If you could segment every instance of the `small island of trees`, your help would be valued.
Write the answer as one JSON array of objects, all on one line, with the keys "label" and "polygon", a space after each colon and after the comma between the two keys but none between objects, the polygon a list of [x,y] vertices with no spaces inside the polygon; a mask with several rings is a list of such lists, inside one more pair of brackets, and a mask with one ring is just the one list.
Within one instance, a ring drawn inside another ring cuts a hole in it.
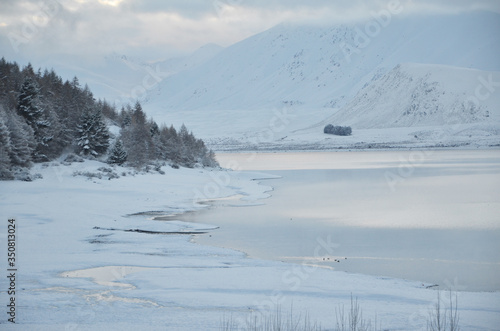
[{"label": "small island of trees", "polygon": [[324,131],[325,134],[329,134],[343,136],[348,136],[352,134],[352,128],[349,126],[335,126],[331,124],[329,124],[325,126]]}]

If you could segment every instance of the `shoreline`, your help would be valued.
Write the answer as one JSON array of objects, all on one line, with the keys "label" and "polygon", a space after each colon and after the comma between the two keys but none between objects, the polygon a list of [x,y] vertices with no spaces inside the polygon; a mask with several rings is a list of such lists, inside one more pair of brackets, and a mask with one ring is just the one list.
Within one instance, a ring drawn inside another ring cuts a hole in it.
[{"label": "shoreline", "polygon": [[[210,146],[216,154],[223,153],[227,154],[250,153],[298,153],[345,152],[349,152],[353,153],[362,152],[388,152],[393,151],[397,152],[412,151],[456,151],[487,150],[500,150],[500,144],[484,146],[483,145],[473,146],[469,144],[455,146],[451,145],[441,146],[434,145],[416,146],[406,147],[408,146],[391,146],[385,145],[382,147],[375,147],[375,143],[373,147],[354,146],[341,146],[337,147],[319,146],[315,148],[304,148],[299,145],[294,145],[284,146],[278,145],[267,148],[248,148],[244,147],[224,148],[217,149],[217,145],[212,145]],[[370,144],[365,145],[370,146]]]}]

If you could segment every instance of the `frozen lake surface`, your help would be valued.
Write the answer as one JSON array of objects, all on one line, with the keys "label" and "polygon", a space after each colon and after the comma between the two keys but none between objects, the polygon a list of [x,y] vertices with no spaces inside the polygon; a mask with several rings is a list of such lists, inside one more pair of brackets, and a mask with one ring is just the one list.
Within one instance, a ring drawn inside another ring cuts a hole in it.
[{"label": "frozen lake surface", "polygon": [[[417,280],[468,291],[500,291],[500,150],[471,151],[417,151],[301,153],[223,154],[217,155],[222,166],[229,166],[237,171],[256,170],[283,177],[279,179],[262,180],[262,184],[273,186],[272,196],[258,204],[247,204],[239,199],[214,201],[212,209],[183,215],[184,220],[216,225],[221,228],[196,238],[197,243],[213,245],[241,250],[251,257],[317,265],[349,272]],[[337,246],[330,260],[314,259],[314,251],[318,238],[328,236]]]}]

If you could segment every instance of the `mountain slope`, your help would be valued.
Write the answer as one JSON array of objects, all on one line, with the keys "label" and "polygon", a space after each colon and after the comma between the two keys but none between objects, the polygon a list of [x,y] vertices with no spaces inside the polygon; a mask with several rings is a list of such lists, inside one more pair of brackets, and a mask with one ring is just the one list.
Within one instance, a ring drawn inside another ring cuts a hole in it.
[{"label": "mountain slope", "polygon": [[87,65],[64,65],[64,63],[71,63],[71,61],[63,62],[57,66],[63,77],[71,78],[76,75],[82,83],[87,83],[97,98],[104,98],[109,101],[114,102],[119,106],[128,102],[132,104],[138,99],[142,102],[146,102],[149,97],[157,92],[159,82],[167,77],[178,73],[182,71],[194,68],[203,64],[219,53],[224,48],[214,44],[207,44],[196,51],[192,54],[187,56],[171,58],[167,60],[150,63],[136,57],[132,57],[115,53],[111,54],[103,59],[102,63]]},{"label": "mountain slope", "polygon": [[496,87],[499,91],[490,92],[500,81],[500,72],[489,72],[438,65],[403,64],[397,66],[387,74],[377,79],[361,90],[357,94],[348,104],[324,122],[340,123],[338,124],[350,125],[358,129],[400,127],[433,126],[441,126],[459,123],[500,122],[500,87]]},{"label": "mountain slope", "polygon": [[[155,115],[164,110],[195,109],[257,109],[279,107],[286,105],[305,105],[309,107],[336,107],[344,104],[366,83],[386,72],[398,64],[407,62],[439,64],[486,70],[500,70],[500,62],[496,56],[500,51],[500,37],[491,31],[500,31],[500,14],[479,12],[450,16],[408,17],[393,17],[390,24],[369,40],[359,39],[360,31],[365,31],[366,23],[349,26],[313,27],[283,24],[226,48],[208,62],[192,70],[187,70],[166,78],[160,85],[161,94],[151,98],[151,105],[156,108]],[[348,46],[355,50],[349,56],[346,50]]]}]

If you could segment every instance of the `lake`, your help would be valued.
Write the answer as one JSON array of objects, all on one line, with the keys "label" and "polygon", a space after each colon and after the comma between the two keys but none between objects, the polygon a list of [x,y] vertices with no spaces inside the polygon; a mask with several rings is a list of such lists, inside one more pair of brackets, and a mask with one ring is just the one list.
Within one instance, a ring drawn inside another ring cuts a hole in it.
[{"label": "lake", "polygon": [[[273,188],[268,199],[246,202],[238,197],[210,202],[211,208],[182,216],[184,220],[217,225],[219,229],[195,238],[198,243],[235,249],[245,252],[251,257],[314,265],[346,272],[409,279],[466,291],[500,291],[500,150],[440,150],[434,151],[317,152],[289,153],[251,153],[217,154],[221,166],[230,166],[237,171],[256,171],[281,177],[277,179],[264,179],[260,182]],[[314,255],[319,242],[331,242],[332,250],[327,258]]]}]

